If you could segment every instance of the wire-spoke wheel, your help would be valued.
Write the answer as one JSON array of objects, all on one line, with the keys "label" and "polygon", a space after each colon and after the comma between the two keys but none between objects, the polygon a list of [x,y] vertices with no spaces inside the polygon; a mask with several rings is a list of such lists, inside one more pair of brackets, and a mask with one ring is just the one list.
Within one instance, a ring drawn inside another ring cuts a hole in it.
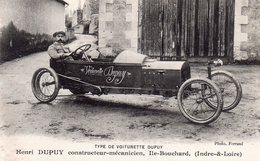
[{"label": "wire-spoke wheel", "polygon": [[[192,78],[183,83],[184,84],[180,87],[177,98],[180,110],[185,117],[189,120],[195,123],[201,124],[205,124],[210,123],[216,120],[219,116],[221,112],[223,107],[223,103],[222,96],[220,90],[215,83],[208,79],[196,78]],[[205,101],[207,100],[210,99],[216,103],[216,108],[212,108],[208,106],[208,105]]]},{"label": "wire-spoke wheel", "polygon": [[[230,73],[226,71],[214,71],[212,74],[212,81],[219,87],[223,97],[223,111],[228,111],[234,109],[239,103],[241,99],[242,95],[242,89],[241,85],[234,76]],[[212,100],[208,99],[210,100],[206,100],[206,102],[210,107],[215,108],[216,108],[216,103],[212,102]]]},{"label": "wire-spoke wheel", "polygon": [[45,68],[40,68],[33,75],[31,83],[32,91],[35,97],[41,102],[50,102],[56,98],[58,94],[59,90],[59,82],[58,77],[56,73],[53,69]]}]

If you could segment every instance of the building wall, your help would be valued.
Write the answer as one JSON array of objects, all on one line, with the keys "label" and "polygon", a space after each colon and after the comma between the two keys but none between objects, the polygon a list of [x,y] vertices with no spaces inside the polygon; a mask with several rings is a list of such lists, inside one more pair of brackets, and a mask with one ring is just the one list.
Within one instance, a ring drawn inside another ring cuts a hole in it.
[{"label": "building wall", "polygon": [[83,10],[83,20],[86,21],[90,21],[91,19],[91,15],[96,14],[100,13],[99,12],[99,0],[85,0],[82,10]]},{"label": "building wall", "polygon": [[99,45],[101,52],[103,47],[113,53],[121,50],[130,49],[137,52],[138,28],[138,0],[100,0],[99,17]]},{"label": "building wall", "polygon": [[83,17],[82,12],[82,10],[80,9],[76,9],[78,10],[74,11],[72,19],[72,25],[73,27],[80,23],[82,20],[82,15]]},{"label": "building wall", "polygon": [[[99,16],[100,14],[99,27],[99,47],[108,49],[112,51],[112,50],[117,48],[137,50],[138,28],[138,0],[101,0],[100,3]],[[235,0],[235,14],[234,49],[234,61],[256,61],[254,60],[260,61],[260,0]]]},{"label": "building wall", "polygon": [[260,1],[258,0],[236,0],[236,5],[235,34],[235,45],[234,60],[239,61],[260,61]]},{"label": "building wall", "polygon": [[51,34],[59,30],[65,30],[65,6],[61,3],[54,0],[0,0],[0,23],[2,26],[7,25],[12,20],[14,24],[19,29],[35,34],[36,33],[42,33]]},{"label": "building wall", "polygon": [[90,7],[89,0],[86,0],[83,6],[82,10],[83,14],[82,12],[83,15],[82,16],[84,21],[90,21],[91,15],[91,11]]}]

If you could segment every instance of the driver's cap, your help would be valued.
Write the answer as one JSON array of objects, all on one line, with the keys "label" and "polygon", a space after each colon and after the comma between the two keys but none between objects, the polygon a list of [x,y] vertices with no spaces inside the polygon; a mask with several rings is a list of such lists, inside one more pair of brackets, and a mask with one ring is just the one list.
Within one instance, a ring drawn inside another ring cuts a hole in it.
[{"label": "driver's cap", "polygon": [[62,34],[64,37],[66,35],[64,31],[58,31],[54,33],[53,36],[54,37],[56,37],[58,34]]}]

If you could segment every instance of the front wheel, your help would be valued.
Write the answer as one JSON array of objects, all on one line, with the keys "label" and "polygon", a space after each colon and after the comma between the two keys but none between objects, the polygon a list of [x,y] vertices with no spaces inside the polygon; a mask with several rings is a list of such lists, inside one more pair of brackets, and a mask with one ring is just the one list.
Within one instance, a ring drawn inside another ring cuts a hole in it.
[{"label": "front wheel", "polygon": [[[216,83],[216,85],[220,88],[223,98],[224,105],[223,106],[223,111],[229,111],[235,108],[239,103],[242,97],[242,89],[241,85],[235,77],[230,73],[226,71],[214,71],[212,74],[212,81]],[[216,108],[215,104],[213,103],[209,100],[206,101],[206,102],[210,107],[215,108]]]},{"label": "front wheel", "polygon": [[34,72],[31,83],[32,91],[34,95],[40,102],[44,102],[45,103],[53,101],[57,96],[59,91],[59,82],[58,77],[56,73],[53,69],[49,68],[41,68]]},{"label": "front wheel", "polygon": [[[195,123],[202,124],[207,124],[212,122],[216,120],[219,116],[221,112],[223,107],[223,103],[222,96],[220,90],[215,83],[208,79],[196,78],[192,78],[183,83],[179,90],[177,98],[178,102],[179,108],[183,115],[189,120]],[[204,102],[208,99],[214,100],[215,103],[216,101],[216,108],[212,108],[208,106],[206,102]]]}]

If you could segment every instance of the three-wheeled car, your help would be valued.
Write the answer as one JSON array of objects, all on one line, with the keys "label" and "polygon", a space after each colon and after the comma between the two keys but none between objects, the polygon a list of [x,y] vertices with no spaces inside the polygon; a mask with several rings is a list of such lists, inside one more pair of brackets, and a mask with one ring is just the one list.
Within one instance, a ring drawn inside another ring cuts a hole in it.
[{"label": "three-wheeled car", "polygon": [[[89,58],[87,52],[92,45],[86,44],[75,50],[71,55],[76,60],[50,60],[50,67],[39,68],[33,75],[31,84],[33,93],[40,102],[52,102],[57,96],[60,89],[68,89],[74,94],[81,94],[90,93],[94,95],[100,95],[112,93],[123,94],[138,94],[161,95],[167,97],[176,96],[180,110],[185,117],[192,122],[201,124],[210,123],[217,119],[222,111],[227,111],[232,109],[237,106],[240,101],[242,94],[242,89],[240,83],[235,79],[233,75],[225,71],[219,71],[211,72],[211,67],[218,64],[218,62],[212,61],[208,62],[208,78],[191,78],[190,66],[187,61],[162,61],[140,54],[132,52],[127,50],[121,53],[113,60],[108,58],[96,59]],[[85,56],[79,59],[77,53],[81,53]]]}]

